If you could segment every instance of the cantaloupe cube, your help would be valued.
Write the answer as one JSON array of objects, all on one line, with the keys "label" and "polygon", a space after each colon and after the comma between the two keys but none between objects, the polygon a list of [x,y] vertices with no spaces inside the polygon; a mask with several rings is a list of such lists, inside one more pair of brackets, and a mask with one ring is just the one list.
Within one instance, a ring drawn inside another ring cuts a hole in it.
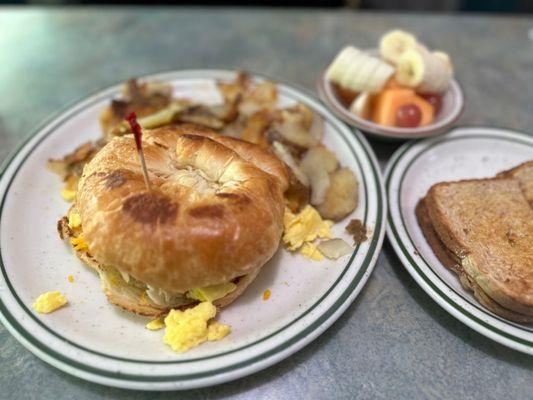
[{"label": "cantaloupe cube", "polygon": [[404,105],[413,104],[417,105],[420,109],[422,114],[422,118],[419,126],[423,126],[431,124],[434,120],[434,110],[430,103],[416,94],[413,89],[403,88],[390,88],[384,90],[378,94],[373,105],[372,116],[372,120],[379,124],[387,126],[396,126],[396,118],[398,109]]}]

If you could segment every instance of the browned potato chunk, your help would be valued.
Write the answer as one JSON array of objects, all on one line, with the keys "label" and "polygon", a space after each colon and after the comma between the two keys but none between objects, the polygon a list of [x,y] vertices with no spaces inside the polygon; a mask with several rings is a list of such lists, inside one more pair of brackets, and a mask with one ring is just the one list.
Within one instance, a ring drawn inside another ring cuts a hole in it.
[{"label": "browned potato chunk", "polygon": [[229,82],[225,82],[221,81],[217,82],[217,86],[221,94],[224,98],[224,102],[227,104],[234,104],[239,101],[249,89],[251,84],[250,77],[245,73],[241,71],[237,75],[234,81]]},{"label": "browned potato chunk", "polygon": [[333,172],[339,167],[339,163],[335,155],[329,150],[323,146],[317,146],[308,150],[304,156],[302,160],[302,167],[306,168],[309,166],[315,165],[319,166],[324,169],[329,173]]},{"label": "browned potato chunk", "polygon": [[265,81],[258,84],[252,89],[249,91],[244,93],[243,98],[239,104],[239,113],[245,116],[249,116],[259,111],[266,110],[275,110],[277,103],[277,87],[273,82]]},{"label": "browned potato chunk", "polygon": [[327,191],[331,184],[330,181],[330,173],[334,172],[338,167],[338,162],[334,154],[326,148],[322,146],[317,146],[308,150],[302,159],[301,168],[306,175],[308,176],[311,188],[311,204],[315,205],[322,204],[325,200]]},{"label": "browned potato chunk", "polygon": [[349,168],[342,168],[330,174],[330,185],[326,193],[325,201],[318,206],[317,209],[323,218],[339,221],[356,208],[358,201],[358,184],[354,174]]},{"label": "browned potato chunk", "polygon": [[289,186],[285,193],[286,204],[292,212],[297,212],[306,205],[309,204],[310,192],[310,188],[302,184],[290,169],[289,175],[290,177],[289,182]]},{"label": "browned potato chunk", "polygon": [[272,128],[287,141],[300,147],[309,148],[317,145],[319,141],[316,137],[311,134],[310,129],[313,123],[313,112],[305,106],[298,103],[298,105],[280,110],[276,114],[276,119],[273,124]]},{"label": "browned potato chunk", "polygon": [[271,121],[268,112],[260,111],[255,113],[248,118],[242,133],[242,139],[249,142],[257,144],[264,148],[268,148],[269,144],[266,137],[266,131],[269,126]]}]

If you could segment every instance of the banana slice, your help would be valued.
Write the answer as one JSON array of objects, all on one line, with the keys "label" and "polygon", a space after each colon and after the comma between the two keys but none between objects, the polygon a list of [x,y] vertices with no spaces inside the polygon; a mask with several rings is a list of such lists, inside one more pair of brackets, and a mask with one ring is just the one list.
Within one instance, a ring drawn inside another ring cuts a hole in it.
[{"label": "banana slice", "polygon": [[348,110],[361,118],[370,119],[371,109],[371,101],[370,103],[371,94],[368,92],[363,92],[358,95],[351,104]]},{"label": "banana slice", "polygon": [[453,77],[453,68],[450,57],[446,53],[440,52],[434,52],[429,55],[432,63],[432,75],[436,78],[432,79],[424,79],[424,82],[416,89],[420,93],[443,93],[447,91]]},{"label": "banana slice", "polygon": [[333,61],[326,72],[326,79],[336,83],[344,88],[357,92],[363,92],[367,91],[372,93],[380,91],[394,72],[394,68],[387,63],[376,57],[371,56],[354,47],[348,46],[343,49]]},{"label": "banana slice", "polygon": [[431,53],[423,46],[418,46],[414,49],[406,50],[399,59],[397,70],[395,77],[399,84],[410,87],[416,88],[416,91],[420,93],[441,93],[447,90],[451,81],[453,74],[453,70],[449,61],[444,56]]},{"label": "banana slice", "polygon": [[394,73],[395,69],[387,63],[380,62],[378,66],[367,80],[366,83],[366,92],[375,93],[379,92],[383,88]]},{"label": "banana slice", "polygon": [[411,49],[404,52],[398,61],[398,66],[395,78],[400,85],[411,87],[416,87],[421,83],[427,71],[426,63],[421,52],[415,49]]},{"label": "banana slice", "polygon": [[351,64],[347,66],[346,70],[345,70],[341,80],[338,83],[345,88],[350,90],[357,91],[354,87],[359,87],[357,83],[357,78],[362,71],[365,63],[365,59],[361,53],[354,56],[351,60]]},{"label": "banana slice", "polygon": [[330,65],[326,73],[326,79],[337,83],[341,83],[340,82],[346,70],[353,62],[353,60],[360,51],[360,50],[352,46],[347,46],[339,53]]},{"label": "banana slice", "polygon": [[442,51],[434,51],[433,54],[434,55],[440,58],[448,64],[450,68],[453,68],[450,56],[446,53]]},{"label": "banana slice", "polygon": [[363,78],[364,84],[360,91],[364,91],[374,93],[381,91],[395,71],[395,69],[387,63],[377,58],[367,56],[369,59],[373,60],[372,71],[369,75]]},{"label": "banana slice", "polygon": [[361,66],[358,70],[356,75],[352,77],[351,86],[354,90],[357,88],[357,92],[367,91],[367,88],[372,85],[369,80],[372,75],[376,70],[381,62],[379,59],[365,55],[364,57],[361,57]]},{"label": "banana slice", "polygon": [[405,51],[417,48],[417,39],[413,34],[397,29],[398,30],[393,30],[387,33],[381,38],[379,48],[381,57],[395,65],[398,64],[400,58]]},{"label": "banana slice", "polygon": [[380,59],[372,57],[367,57],[367,61],[363,68],[359,70],[358,78],[357,82],[361,88],[361,91],[368,91],[369,88],[374,87],[383,87],[386,83],[382,82],[383,76],[379,75],[376,76],[375,72],[379,70],[381,65],[387,65],[380,60]]}]

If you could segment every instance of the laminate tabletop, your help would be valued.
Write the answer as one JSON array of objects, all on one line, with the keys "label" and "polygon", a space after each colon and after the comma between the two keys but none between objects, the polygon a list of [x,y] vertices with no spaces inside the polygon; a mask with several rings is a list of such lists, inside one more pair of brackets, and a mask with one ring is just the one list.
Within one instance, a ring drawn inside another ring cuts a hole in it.
[{"label": "laminate tabletop", "polygon": [[[413,31],[431,47],[442,49],[451,54],[457,77],[465,91],[466,109],[458,125],[498,126],[533,133],[533,18],[484,16],[469,14],[456,15],[372,13],[340,10],[236,8],[7,8],[0,9],[0,160],[5,159],[16,146],[31,134],[39,123],[68,104],[100,88],[137,76],[167,70],[194,68],[226,68],[251,70],[289,81],[313,91],[319,72],[344,44],[352,43],[360,47],[374,47],[381,34],[391,28],[400,27]],[[386,240],[373,274],[358,298],[328,330],[308,346],[280,363],[248,377],[214,387],[181,392],[161,393],[136,392],[105,387],[70,376],[43,362],[27,350],[0,324],[0,399],[106,399],[110,398],[141,399],[179,398],[338,399],[452,399],[457,398],[524,399],[533,397],[533,358],[502,346],[480,335],[451,316],[422,291],[406,271]],[[369,140],[383,168],[399,144]]]}]

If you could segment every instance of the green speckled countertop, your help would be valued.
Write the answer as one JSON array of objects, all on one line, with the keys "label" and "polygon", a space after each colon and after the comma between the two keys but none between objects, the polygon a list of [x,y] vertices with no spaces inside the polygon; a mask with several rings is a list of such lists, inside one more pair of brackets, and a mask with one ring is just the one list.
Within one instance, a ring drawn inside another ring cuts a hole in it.
[{"label": "green speckled countertop", "polygon": [[[26,138],[37,124],[67,104],[97,89],[132,76],[164,70],[216,67],[250,69],[299,84],[313,90],[318,72],[343,44],[352,43],[362,47],[374,46],[382,32],[392,27],[403,27],[414,31],[432,47],[441,48],[451,54],[466,95],[466,110],[459,124],[467,125],[495,125],[533,133],[533,61],[532,18],[503,17],[378,14],[318,10],[127,8],[22,9],[0,7],[0,159],[4,159],[15,146]],[[94,399],[225,398],[295,399],[338,398],[450,399],[455,398],[524,399],[533,397],[533,358],[508,349],[483,337],[450,316],[427,296],[406,272],[385,239],[385,245],[373,275],[357,300],[329,330],[304,349],[282,362],[254,375],[215,387],[179,393],[144,393],[107,388],[72,377],[44,363],[24,348],[0,324],[0,399]],[[398,145],[371,141],[382,166]]]}]

